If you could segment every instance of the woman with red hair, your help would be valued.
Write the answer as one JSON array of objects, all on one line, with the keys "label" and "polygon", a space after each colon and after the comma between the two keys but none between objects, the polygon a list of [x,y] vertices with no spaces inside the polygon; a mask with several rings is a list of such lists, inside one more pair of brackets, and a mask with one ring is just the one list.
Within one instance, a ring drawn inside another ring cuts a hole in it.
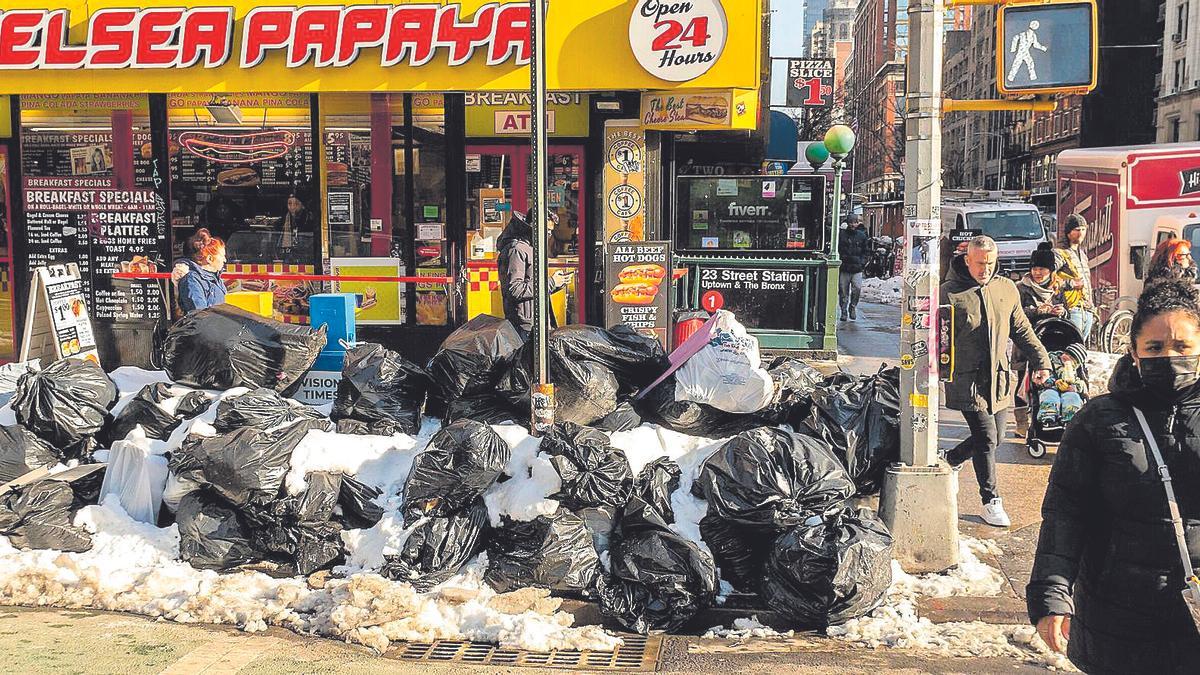
[{"label": "woman with red hair", "polygon": [[1197,275],[1197,269],[1191,254],[1191,244],[1189,240],[1173,237],[1160,243],[1150,260],[1146,283],[1148,285],[1169,279],[1183,279],[1195,282]]},{"label": "woman with red hair", "polygon": [[190,256],[176,262],[173,271],[173,276],[178,286],[178,296],[180,307],[186,314],[225,302],[226,289],[220,275],[226,263],[226,253],[224,241],[212,236],[207,229],[201,227],[187,242],[187,250]]}]

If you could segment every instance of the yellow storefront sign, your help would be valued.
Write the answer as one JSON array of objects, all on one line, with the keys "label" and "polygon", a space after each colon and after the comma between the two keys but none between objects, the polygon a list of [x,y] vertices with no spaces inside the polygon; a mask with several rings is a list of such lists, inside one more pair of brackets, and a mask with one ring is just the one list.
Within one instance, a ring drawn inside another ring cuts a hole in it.
[{"label": "yellow storefront sign", "polygon": [[641,97],[641,121],[644,128],[659,130],[709,130],[756,129],[759,109],[757,90],[716,90],[697,92],[646,92]]},{"label": "yellow storefront sign", "polygon": [[[462,0],[458,2],[351,5],[331,5],[312,0],[276,7],[246,0],[186,1],[132,9],[126,0],[9,0],[0,14],[0,32],[19,40],[0,53],[0,66],[5,72],[0,88],[6,94],[225,92],[286,91],[519,91],[529,87],[529,3],[525,0]],[[762,0],[725,0],[689,7],[695,3],[659,3],[655,0],[572,0],[551,3],[547,27],[548,89],[558,91],[581,91],[757,88],[760,76]],[[679,8],[678,19],[657,12]]]},{"label": "yellow storefront sign", "polygon": [[[474,138],[514,136],[529,136],[531,116],[530,110],[531,95],[527,92],[483,92],[465,94],[466,136]],[[547,96],[547,127],[549,135],[557,137],[585,137],[589,135],[589,113],[590,95],[577,93],[552,93]]]}]

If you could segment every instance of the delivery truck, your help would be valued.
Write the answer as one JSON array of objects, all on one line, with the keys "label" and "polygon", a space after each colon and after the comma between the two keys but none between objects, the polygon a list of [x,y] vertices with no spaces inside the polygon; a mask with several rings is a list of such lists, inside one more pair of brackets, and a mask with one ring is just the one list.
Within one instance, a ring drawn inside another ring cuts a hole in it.
[{"label": "delivery truck", "polygon": [[1132,320],[1153,251],[1160,242],[1173,237],[1185,237],[1196,247],[1200,244],[1200,143],[1171,144],[1079,149],[1060,152],[1057,163],[1057,222],[1059,233],[1069,215],[1081,214],[1089,225],[1084,245],[1090,259],[1093,299],[1099,314],[1099,330],[1093,332],[1094,345],[1115,354],[1127,351]]}]

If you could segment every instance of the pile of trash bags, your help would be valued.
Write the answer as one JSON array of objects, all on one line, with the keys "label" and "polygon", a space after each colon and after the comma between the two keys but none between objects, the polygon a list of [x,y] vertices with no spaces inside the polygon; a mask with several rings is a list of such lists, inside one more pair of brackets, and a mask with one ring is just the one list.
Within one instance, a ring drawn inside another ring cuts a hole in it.
[{"label": "pile of trash bags", "polygon": [[[342,532],[373,527],[383,519],[385,498],[399,504],[405,536],[384,552],[380,574],[426,591],[450,579],[480,554],[488,556],[484,579],[500,593],[530,586],[596,601],[606,621],[627,631],[680,630],[716,601],[721,578],[802,627],[820,628],[859,616],[878,606],[891,579],[891,537],[872,515],[848,508],[850,497],[877,491],[887,465],[899,457],[898,371],[893,368],[868,377],[822,374],[799,359],[779,358],[764,365],[756,341],[728,312],[715,317],[708,342],[664,378],[672,364],[659,342],[626,327],[565,326],[548,336],[548,370],[556,388],[556,423],[541,437],[537,460],[557,475],[549,505],[524,519],[490,507],[509,481],[531,478],[531,468],[490,424],[528,424],[533,350],[505,320],[480,315],[453,332],[423,366],[377,344],[350,345],[329,415],[288,398],[325,343],[325,331],[285,325],[223,305],[194,313],[172,327],[164,348],[164,366],[173,383],[210,391],[246,387],[219,397],[162,383],[147,384],[117,407],[118,389],[96,363],[75,358],[8,373],[17,424],[0,428],[0,532],[17,546],[82,552],[91,546],[89,535],[71,525],[78,509],[112,495],[139,522],[178,526],[181,558],[195,567],[222,571],[252,565],[274,573],[306,575],[333,568],[347,557]],[[285,485],[296,449],[310,432],[416,436],[428,415],[443,422],[415,459],[402,490],[389,496],[347,474],[310,470],[299,493]],[[680,491],[682,468],[663,456],[636,471],[608,434],[637,429],[645,420],[690,435],[727,439],[697,467],[689,492],[706,505],[698,543],[681,534],[672,497]],[[39,469],[72,460],[80,465],[51,475]],[[187,423],[203,413],[212,425]]]}]

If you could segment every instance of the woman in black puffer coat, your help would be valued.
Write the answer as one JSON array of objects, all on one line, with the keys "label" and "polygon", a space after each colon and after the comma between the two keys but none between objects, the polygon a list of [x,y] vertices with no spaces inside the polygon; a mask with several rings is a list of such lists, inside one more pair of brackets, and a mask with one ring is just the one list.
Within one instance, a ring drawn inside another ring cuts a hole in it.
[{"label": "woman in black puffer coat", "polygon": [[1120,359],[1109,384],[1110,393],[1089,401],[1067,428],[1054,465],[1043,505],[1043,519],[1031,581],[1027,589],[1028,612],[1043,639],[1053,648],[1066,652],[1075,665],[1089,673],[1200,673],[1200,637],[1180,593],[1186,586],[1163,486],[1132,407],[1136,405],[1144,412],[1169,468],[1184,523],[1193,566],[1200,567],[1200,299],[1190,283],[1168,281],[1148,288],[1142,296],[1132,326],[1132,354]]}]

